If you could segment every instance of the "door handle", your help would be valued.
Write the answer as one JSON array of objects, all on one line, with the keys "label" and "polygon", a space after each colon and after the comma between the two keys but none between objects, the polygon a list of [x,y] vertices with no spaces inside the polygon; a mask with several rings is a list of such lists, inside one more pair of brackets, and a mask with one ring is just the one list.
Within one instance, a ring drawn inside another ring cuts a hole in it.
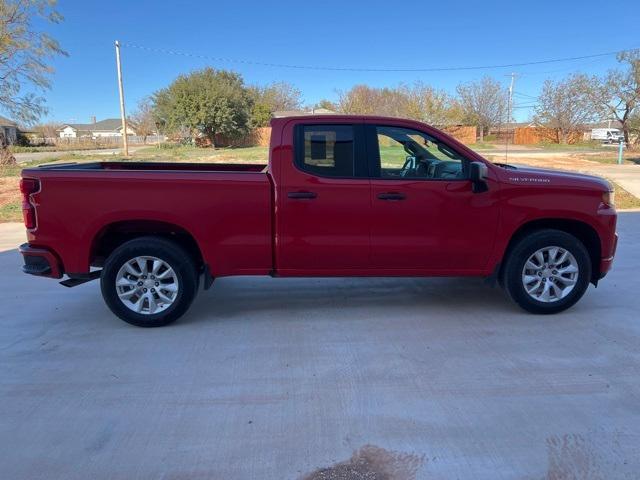
[{"label": "door handle", "polygon": [[402,200],[406,199],[406,195],[402,193],[392,192],[389,192],[385,193],[381,193],[377,195],[377,198],[381,200],[388,200],[395,201]]},{"label": "door handle", "polygon": [[296,192],[288,192],[287,196],[291,199],[314,199],[318,196],[315,192],[305,191],[300,191]]}]

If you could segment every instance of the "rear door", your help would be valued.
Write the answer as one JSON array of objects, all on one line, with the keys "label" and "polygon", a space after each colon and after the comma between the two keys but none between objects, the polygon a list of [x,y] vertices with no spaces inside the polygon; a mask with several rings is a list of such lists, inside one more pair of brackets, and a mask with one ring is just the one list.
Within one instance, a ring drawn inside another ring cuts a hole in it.
[{"label": "rear door", "polygon": [[382,271],[392,271],[398,274],[460,274],[476,272],[484,268],[493,245],[498,218],[497,201],[498,197],[497,184],[491,181],[489,191],[473,194],[471,182],[468,178],[469,160],[444,141],[419,130],[398,125],[367,124],[367,152],[373,177],[371,191],[372,213],[371,236],[372,268]]},{"label": "rear door", "polygon": [[[276,217],[276,227],[277,235],[275,264],[278,272],[287,275],[347,275],[364,273],[370,264],[369,220],[371,212],[370,181],[367,177],[367,166],[363,148],[364,126],[358,121],[334,123],[311,118],[308,123],[290,122],[283,131],[283,147],[280,152],[280,167]],[[287,144],[287,137],[292,139],[291,149]]]}]

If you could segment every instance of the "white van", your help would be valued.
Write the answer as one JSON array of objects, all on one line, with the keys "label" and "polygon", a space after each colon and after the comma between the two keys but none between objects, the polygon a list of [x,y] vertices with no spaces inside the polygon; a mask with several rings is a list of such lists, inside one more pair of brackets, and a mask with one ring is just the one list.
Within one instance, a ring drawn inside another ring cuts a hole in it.
[{"label": "white van", "polygon": [[598,140],[604,143],[617,143],[624,140],[624,136],[620,129],[613,128],[597,128],[591,130],[591,140]]}]

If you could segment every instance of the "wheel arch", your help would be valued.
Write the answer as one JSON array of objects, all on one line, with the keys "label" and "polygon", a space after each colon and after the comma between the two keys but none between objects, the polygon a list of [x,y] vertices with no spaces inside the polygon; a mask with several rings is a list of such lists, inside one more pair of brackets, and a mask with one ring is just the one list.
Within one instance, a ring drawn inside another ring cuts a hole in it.
[{"label": "wheel arch", "polygon": [[123,221],[116,221],[105,225],[95,234],[92,240],[89,255],[89,264],[96,267],[102,267],[106,258],[118,247],[129,240],[144,236],[155,236],[175,242],[183,248],[192,258],[199,269],[205,268],[205,263],[202,251],[194,236],[185,228],[169,222],[152,220],[125,220]]},{"label": "wheel arch", "polygon": [[596,284],[600,277],[601,241],[596,229],[587,223],[579,220],[556,218],[544,218],[529,221],[523,224],[513,233],[507,246],[503,253],[499,273],[500,278],[502,278],[504,266],[507,258],[515,245],[523,238],[535,231],[546,229],[555,229],[572,235],[581,241],[587,250],[591,261],[591,282]]}]

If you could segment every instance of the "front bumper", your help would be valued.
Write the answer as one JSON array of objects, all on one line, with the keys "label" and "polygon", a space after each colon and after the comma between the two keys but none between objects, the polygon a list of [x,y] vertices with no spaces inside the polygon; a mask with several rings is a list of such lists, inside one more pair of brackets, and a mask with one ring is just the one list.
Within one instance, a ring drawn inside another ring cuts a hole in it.
[{"label": "front bumper", "polygon": [[24,264],[22,268],[23,272],[29,274],[53,278],[61,278],[63,275],[63,269],[56,255],[51,251],[45,248],[33,247],[26,242],[19,247],[19,251],[23,256]]},{"label": "front bumper", "polygon": [[618,236],[619,235],[615,234],[613,247],[611,256],[606,258],[602,258],[600,262],[600,279],[604,278],[604,277],[608,272],[611,269],[616,251],[617,247],[618,240]]}]

